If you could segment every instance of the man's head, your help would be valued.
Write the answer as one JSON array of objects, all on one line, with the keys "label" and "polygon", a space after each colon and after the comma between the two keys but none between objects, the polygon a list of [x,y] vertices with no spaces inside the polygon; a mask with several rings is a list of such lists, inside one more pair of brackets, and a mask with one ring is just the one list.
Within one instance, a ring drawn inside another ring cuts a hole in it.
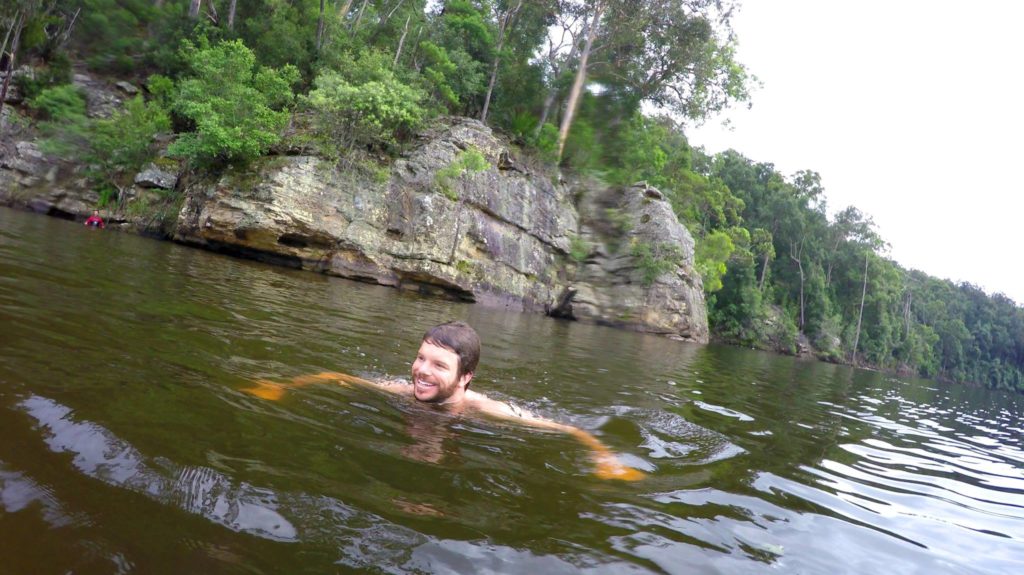
[{"label": "man's head", "polygon": [[92,215],[98,217],[99,215],[99,211],[97,210],[93,210]]},{"label": "man's head", "polygon": [[425,333],[412,368],[414,394],[417,400],[435,403],[442,403],[450,400],[459,401],[473,378],[480,354],[480,338],[472,327],[460,320],[441,324],[430,329]]}]

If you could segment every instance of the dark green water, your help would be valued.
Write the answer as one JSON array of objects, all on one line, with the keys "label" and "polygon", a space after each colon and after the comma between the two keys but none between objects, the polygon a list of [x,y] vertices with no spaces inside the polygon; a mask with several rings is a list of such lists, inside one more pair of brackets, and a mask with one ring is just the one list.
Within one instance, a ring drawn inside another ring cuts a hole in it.
[{"label": "dark green water", "polygon": [[[0,209],[0,573],[330,573],[343,572],[520,573],[1019,573],[1024,571],[1024,460],[1021,398],[719,346],[695,346],[643,335],[498,311],[252,263],[54,219]],[[292,390],[278,403],[241,393],[255,378],[277,379],[334,369],[367,377],[405,376],[424,328],[454,317],[476,325],[486,345],[474,388],[591,431],[649,477],[631,484],[593,477],[585,449],[571,438],[488,421],[446,417],[392,396],[327,384]]]}]

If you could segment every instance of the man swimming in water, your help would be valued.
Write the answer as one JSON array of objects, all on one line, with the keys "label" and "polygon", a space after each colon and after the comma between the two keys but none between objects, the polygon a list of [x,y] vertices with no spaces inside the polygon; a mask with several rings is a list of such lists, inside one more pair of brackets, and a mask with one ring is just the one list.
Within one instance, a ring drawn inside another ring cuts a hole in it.
[{"label": "man swimming in water", "polygon": [[257,386],[243,390],[264,399],[277,400],[283,396],[287,388],[330,381],[345,384],[353,384],[373,387],[437,406],[452,414],[479,413],[500,419],[511,420],[535,427],[570,434],[591,449],[591,459],[596,464],[595,473],[601,478],[634,481],[644,477],[644,473],[621,463],[610,450],[592,435],[575,427],[542,418],[505,402],[494,400],[469,388],[480,357],[480,338],[472,327],[460,320],[434,326],[425,333],[411,369],[411,382],[397,381],[376,382],[341,373],[329,372],[295,378],[287,385],[262,380],[257,382]]}]

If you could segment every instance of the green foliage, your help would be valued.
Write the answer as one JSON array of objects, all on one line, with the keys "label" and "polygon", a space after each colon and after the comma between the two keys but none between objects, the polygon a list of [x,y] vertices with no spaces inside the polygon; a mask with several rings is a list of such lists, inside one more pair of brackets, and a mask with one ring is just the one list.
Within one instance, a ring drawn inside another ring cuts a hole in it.
[{"label": "green foliage", "polygon": [[146,80],[146,87],[154,101],[166,109],[169,109],[172,105],[175,92],[175,88],[174,81],[167,77],[159,74],[153,74]]},{"label": "green foliage", "polygon": [[727,271],[726,263],[735,251],[735,246],[729,234],[721,231],[715,231],[700,240],[697,244],[695,252],[695,258],[696,268],[702,277],[705,293],[712,293],[722,288],[722,278]]},{"label": "green foliage", "polygon": [[573,235],[570,239],[570,248],[569,255],[572,260],[578,263],[582,263],[589,257],[592,247],[589,242],[577,235]]},{"label": "green foliage", "polygon": [[536,138],[532,140],[532,144],[539,152],[543,160],[553,162],[557,161],[558,137],[558,127],[550,123],[545,123],[541,128]]},{"label": "green foliage", "polygon": [[347,147],[357,144],[390,145],[411,134],[418,127],[425,115],[421,102],[426,98],[424,93],[397,80],[389,69],[380,69],[376,75],[358,84],[350,83],[337,72],[325,71],[317,77],[314,88],[303,100],[308,108],[314,113],[316,130],[324,140],[336,146]]},{"label": "green foliage", "polygon": [[637,261],[637,267],[640,272],[642,285],[651,286],[660,277],[676,269],[682,257],[677,246],[670,244],[660,244],[655,246],[642,242],[635,242],[630,253]]},{"label": "green foliage", "polygon": [[451,80],[457,71],[456,65],[452,62],[444,48],[428,41],[420,43],[420,49],[427,64],[422,73],[428,87],[434,97],[449,109],[455,109],[459,103],[459,96],[451,84]]},{"label": "green foliage", "polygon": [[44,89],[35,97],[29,101],[28,105],[40,119],[50,121],[55,123],[79,121],[85,117],[86,111],[86,102],[84,97],[77,88],[69,84],[65,84]]},{"label": "green foliage", "polygon": [[435,182],[443,195],[454,202],[459,197],[452,186],[455,180],[466,174],[478,173],[489,169],[491,165],[479,150],[472,147],[463,151],[450,163],[436,172],[435,177]]},{"label": "green foliage", "polygon": [[115,203],[118,195],[118,190],[109,184],[104,184],[98,189],[99,199],[96,206],[101,209],[105,208]]},{"label": "green foliage", "polygon": [[89,161],[100,166],[108,175],[135,172],[151,157],[150,146],[155,134],[169,130],[170,120],[166,110],[156,102],[146,103],[140,95],[127,101],[124,108],[109,118],[95,121],[89,131]]},{"label": "green foliage", "polygon": [[41,92],[49,88],[69,84],[71,80],[71,62],[65,53],[57,53],[45,64],[27,69],[27,73],[22,73],[14,76],[12,81],[25,99],[30,101],[39,96]]},{"label": "green foliage", "polygon": [[605,208],[604,213],[604,218],[610,223],[612,227],[619,236],[623,236],[632,230],[633,224],[632,218],[629,213],[623,211],[617,208]]},{"label": "green foliage", "polygon": [[298,71],[288,64],[279,70],[256,67],[255,54],[239,41],[225,41],[211,47],[202,43],[198,46],[185,42],[182,51],[193,72],[192,76],[179,82],[179,90],[174,102],[174,111],[194,123],[196,131],[184,134],[169,147],[169,153],[202,165],[249,160],[259,156],[280,140],[280,133],[289,119],[288,107],[294,96],[290,87],[299,79]]},{"label": "green foliage", "polygon": [[42,149],[48,153],[78,160],[88,166],[87,176],[99,188],[101,208],[117,197],[117,186],[126,183],[151,156],[150,145],[154,135],[170,129],[170,123],[166,110],[156,102],[145,103],[141,95],[127,101],[124,107],[108,118],[91,120],[84,116],[84,102],[75,102],[75,92],[53,95],[59,89],[47,89],[40,97],[45,100],[40,105],[47,109],[51,119],[40,126],[46,137],[41,143]]}]

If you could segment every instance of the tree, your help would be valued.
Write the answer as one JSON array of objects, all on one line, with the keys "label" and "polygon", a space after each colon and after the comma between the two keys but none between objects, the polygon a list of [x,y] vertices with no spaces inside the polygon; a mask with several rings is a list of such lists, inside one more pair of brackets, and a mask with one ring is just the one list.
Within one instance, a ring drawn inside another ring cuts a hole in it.
[{"label": "tree", "polygon": [[298,71],[290,65],[279,70],[256,67],[255,54],[239,41],[223,41],[215,46],[184,44],[183,57],[189,63],[194,75],[181,81],[173,107],[178,114],[194,123],[196,131],[183,134],[169,148],[170,153],[204,164],[254,159],[280,139],[280,132],[288,121],[289,114],[286,109],[294,98],[291,87],[299,78]]},{"label": "tree", "polygon": [[[7,67],[2,87],[0,87],[0,120],[3,120],[3,107],[6,99],[11,77],[12,77],[20,39],[22,26],[24,21],[24,12],[18,11],[12,20],[5,37],[3,49],[0,53],[0,60],[6,61]],[[11,36],[13,29],[13,39],[11,42],[11,50],[7,53],[7,37]],[[0,123],[0,134],[5,126]]]},{"label": "tree", "polygon": [[565,112],[559,130],[557,154],[561,158],[572,122],[587,75],[587,68],[589,57],[599,30],[602,16],[607,7],[606,3],[600,0],[594,0],[591,14],[584,24],[584,44],[582,48],[575,78],[566,103]]},{"label": "tree", "polygon": [[500,23],[497,43],[495,49],[495,54],[487,90],[482,110],[480,116],[480,121],[486,121],[494,88],[496,81],[502,53],[507,35],[515,21],[516,17],[523,5],[523,0],[515,0],[515,4],[507,8],[504,12],[498,10],[498,19]]}]

